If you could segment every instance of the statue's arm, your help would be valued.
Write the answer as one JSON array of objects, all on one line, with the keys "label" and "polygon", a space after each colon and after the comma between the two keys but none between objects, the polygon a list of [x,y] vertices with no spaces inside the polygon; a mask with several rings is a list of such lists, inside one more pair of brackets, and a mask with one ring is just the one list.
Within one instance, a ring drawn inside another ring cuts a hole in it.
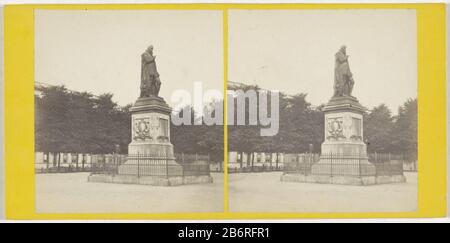
[{"label": "statue's arm", "polygon": [[346,62],[348,58],[348,56],[343,54],[344,53],[338,53],[336,56],[337,60],[342,63],[342,62]]},{"label": "statue's arm", "polygon": [[151,54],[145,53],[143,54],[142,55],[142,60],[149,63],[154,61],[155,59],[155,57],[150,55]]}]

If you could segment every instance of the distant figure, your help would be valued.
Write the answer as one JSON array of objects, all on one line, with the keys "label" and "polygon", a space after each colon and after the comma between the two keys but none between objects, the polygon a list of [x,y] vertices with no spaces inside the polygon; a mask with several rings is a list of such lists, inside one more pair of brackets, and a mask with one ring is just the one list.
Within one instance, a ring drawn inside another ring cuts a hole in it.
[{"label": "distant figure", "polygon": [[140,97],[143,98],[143,97],[158,96],[161,84],[158,71],[157,70],[155,58],[157,57],[153,55],[153,47],[151,44],[147,49],[141,56],[141,87],[140,85],[141,92]]},{"label": "distant figure", "polygon": [[335,67],[334,90],[334,96],[351,96],[352,90],[353,90],[354,82],[350,69],[348,61],[348,57],[349,57],[346,53],[346,47],[344,44],[340,49],[335,55]]}]

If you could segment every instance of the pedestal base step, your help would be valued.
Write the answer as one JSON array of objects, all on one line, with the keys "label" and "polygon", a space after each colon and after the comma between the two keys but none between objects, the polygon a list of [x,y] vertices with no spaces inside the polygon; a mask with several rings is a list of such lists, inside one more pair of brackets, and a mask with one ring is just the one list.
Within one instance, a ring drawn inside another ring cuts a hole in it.
[{"label": "pedestal base step", "polygon": [[210,176],[179,176],[173,177],[151,176],[142,176],[138,177],[134,175],[119,175],[97,174],[93,174],[88,177],[88,182],[101,183],[131,184],[147,185],[158,186],[176,186],[192,184],[206,184],[213,183],[213,178]]},{"label": "pedestal base step", "polygon": [[388,176],[365,176],[361,177],[349,176],[330,176],[314,175],[292,174],[283,174],[280,181],[285,182],[309,183],[326,184],[349,185],[356,186],[365,186],[381,184],[401,183],[405,183],[406,179],[404,175]]}]

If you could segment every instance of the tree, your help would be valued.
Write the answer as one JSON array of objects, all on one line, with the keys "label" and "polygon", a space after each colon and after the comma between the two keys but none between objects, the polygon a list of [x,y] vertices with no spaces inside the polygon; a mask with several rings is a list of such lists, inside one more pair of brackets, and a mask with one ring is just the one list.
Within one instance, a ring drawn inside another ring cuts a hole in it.
[{"label": "tree", "polygon": [[35,142],[37,151],[57,153],[61,152],[84,153],[112,153],[116,143],[126,148],[130,140],[130,127],[131,123],[129,109],[130,106],[120,107],[112,100],[113,94],[105,94],[95,97],[91,93],[83,92],[69,91],[63,86],[50,86],[48,87],[36,86],[35,103],[36,114],[35,125]]},{"label": "tree", "polygon": [[365,115],[364,120],[364,135],[365,139],[368,143],[368,152],[377,152],[384,153],[393,152],[392,141],[394,136],[393,132],[394,120],[389,109],[384,103],[378,106],[373,108],[369,113]]},{"label": "tree", "polygon": [[[113,94],[105,94],[95,96],[88,92],[82,92],[70,91],[63,86],[52,86],[46,87],[36,86],[35,101],[35,150],[47,153],[71,152],[76,153],[113,153],[116,144],[120,145],[122,153],[127,153],[128,145],[131,141],[131,104],[122,107],[113,101]],[[278,135],[268,137],[260,137],[261,124],[249,126],[249,103],[245,102],[246,118],[246,125],[228,125],[228,145],[229,151],[235,151],[241,154],[241,159],[244,152],[251,155],[254,152],[283,153],[301,153],[308,152],[310,143],[314,146],[314,152],[320,152],[320,146],[324,139],[324,115],[322,111],[323,105],[315,108],[307,101],[307,94],[301,93],[291,96],[280,93],[279,108],[280,115]],[[368,147],[369,152],[392,153],[407,153],[417,156],[417,99],[409,99],[399,108],[397,116],[393,116],[388,107],[383,104],[373,108],[369,113],[364,115],[364,137],[370,143]],[[219,125],[209,126],[200,121],[200,125],[186,125],[176,126],[171,123],[171,140],[177,153],[187,153],[210,154],[213,161],[223,161],[223,127]],[[191,112],[191,124],[202,119],[190,106],[180,112]],[[261,91],[258,86],[234,85],[233,89]],[[208,104],[205,109],[209,112],[214,113],[214,103]],[[237,100],[234,96],[234,102],[235,120],[237,109]],[[250,164],[255,160],[250,156]]]},{"label": "tree", "polygon": [[[111,153],[115,151],[115,145],[120,145],[121,153],[127,153],[128,145],[131,141],[131,104],[122,107],[113,102],[113,94],[103,94],[95,96],[87,92],[68,91],[64,86],[52,86],[46,87],[36,86],[35,103],[36,114],[35,125],[35,137],[36,151],[59,153],[60,152],[83,153]],[[221,161],[223,157],[223,126],[208,126],[201,122],[201,125],[189,125],[175,126],[171,123],[171,140],[177,152],[205,154],[210,154],[215,161]],[[201,119],[191,107],[187,107],[186,111],[191,112],[192,121]],[[213,104],[207,105],[214,108]]]},{"label": "tree", "polygon": [[41,87],[38,91],[40,94],[35,96],[35,107],[36,111],[35,128],[35,142],[36,150],[55,153],[58,152],[65,152],[67,149],[66,142],[71,138],[67,128],[67,122],[69,119],[69,113],[67,109],[70,100],[68,90],[63,86],[53,86],[48,88]]},{"label": "tree", "polygon": [[[213,161],[223,161],[224,155],[223,157],[224,145],[224,131],[223,126],[218,124],[214,125],[207,125],[202,121],[202,126],[197,129],[198,139],[197,143],[200,153],[208,153]],[[204,110],[205,114],[211,114],[212,117],[215,117],[217,115],[221,116],[221,114],[216,114],[216,109],[215,111],[216,104],[223,106],[223,100],[212,101],[205,106]]]},{"label": "tree", "polygon": [[393,132],[396,135],[393,139],[392,144],[396,151],[400,153],[406,153],[411,156],[414,156],[414,158],[417,158],[418,143],[417,136],[418,113],[417,106],[417,99],[408,99],[400,108],[399,106],[398,115],[395,122]]},{"label": "tree", "polygon": [[305,100],[307,95],[302,93],[287,98],[288,105],[283,113],[281,120],[281,124],[284,124],[285,136],[284,140],[289,143],[285,149],[286,150],[292,153],[300,153],[309,151],[309,145],[312,144],[316,149],[320,148],[320,145],[323,141],[323,113],[319,110],[311,108],[311,104]]},{"label": "tree", "polygon": [[[308,152],[311,143],[314,147],[315,151],[319,151],[320,145],[323,141],[323,113],[320,109],[313,109],[310,103],[306,101],[307,94],[302,93],[295,95],[289,96],[280,92],[279,109],[280,114],[279,121],[279,130],[276,135],[266,137],[260,136],[261,125],[251,126],[248,125],[248,119],[245,126],[229,126],[229,150],[241,153],[263,152],[274,153],[295,153]],[[232,89],[240,89],[246,91],[251,89],[256,90],[258,93],[262,91],[257,86],[237,85],[233,83]],[[246,104],[246,116],[248,117],[248,104]],[[235,111],[237,110],[236,101],[234,101],[235,107]],[[251,156],[250,163],[254,160]],[[268,113],[271,114],[270,108]]]},{"label": "tree", "polygon": [[[230,151],[237,151],[240,155],[241,159],[244,153],[251,155],[247,161],[247,163],[254,164],[254,157],[252,153],[256,151],[261,150],[261,142],[259,134],[260,126],[248,126],[250,120],[249,111],[249,102],[246,98],[244,101],[245,117],[245,125],[237,124],[238,109],[242,109],[242,107],[238,107],[238,96],[232,98],[233,105],[234,117],[233,125],[228,125],[228,142]],[[230,88],[239,90],[245,92],[252,90],[258,92],[260,87],[252,85],[242,85],[237,87],[230,87]],[[240,161],[242,164],[242,160]]]}]

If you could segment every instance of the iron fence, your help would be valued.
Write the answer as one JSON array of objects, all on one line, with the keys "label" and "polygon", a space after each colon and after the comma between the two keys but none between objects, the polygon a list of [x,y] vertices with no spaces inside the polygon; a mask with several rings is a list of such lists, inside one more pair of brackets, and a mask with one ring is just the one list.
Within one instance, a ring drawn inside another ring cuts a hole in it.
[{"label": "iron fence", "polygon": [[[113,174],[118,172],[119,166],[125,163],[130,158],[139,157],[134,164],[132,161],[128,165],[129,171],[137,171],[139,166],[139,173],[147,173],[148,170],[151,175],[155,171],[161,170],[160,168],[165,165],[164,154],[159,154],[147,155],[143,154],[132,156],[121,154],[84,154],[79,156],[78,154],[72,154],[69,160],[66,156],[59,156],[57,152],[50,160],[48,155],[40,161],[35,161],[35,173],[69,173],[80,172],[103,173]],[[176,169],[169,169],[169,172],[180,175],[199,174],[201,173],[206,174],[206,167],[209,167],[211,160],[209,155],[198,154],[176,153],[174,156],[176,162],[184,167],[183,172],[172,172]],[[169,160],[168,167],[171,168],[176,168],[178,165]],[[124,168],[123,173],[127,174]]]},{"label": "iron fence", "polygon": [[86,172],[92,172],[94,166],[101,164],[114,164],[119,163],[125,159],[127,155],[117,154],[89,154],[89,160],[85,153],[79,161],[79,155],[72,155],[70,160],[62,156],[56,156],[50,161],[48,157],[41,162],[35,162],[35,173],[63,173]]},{"label": "iron fence", "polygon": [[74,165],[70,164],[66,165],[66,164],[61,165],[51,166],[47,163],[36,163],[35,166],[35,173],[65,173],[84,172],[88,172],[92,171],[90,165]]},{"label": "iron fence", "polygon": [[262,164],[264,165],[256,165],[244,167],[239,167],[241,168],[236,167],[232,168],[228,168],[228,173],[247,173],[262,172],[266,172],[283,171],[283,167],[281,166],[271,165],[273,166]]},{"label": "iron fence", "polygon": [[[172,157],[150,154],[137,154],[133,155],[131,154],[125,157],[121,157],[109,163],[105,162],[97,163],[93,164],[92,169],[92,174],[129,175],[140,177],[143,176],[177,177],[192,176],[210,176],[210,166],[208,160],[200,160],[200,158],[209,158],[209,156],[181,154]],[[177,158],[181,158],[182,156],[184,159],[182,163],[177,163]]]},{"label": "iron fence", "polygon": [[313,175],[334,176],[355,176],[359,177],[370,176],[384,176],[403,175],[403,160],[398,159],[398,155],[384,154],[370,154],[366,157],[359,154],[353,154],[347,155],[328,153],[330,154],[306,154],[299,156],[298,155],[296,160],[285,162],[284,167],[284,174],[291,174]]}]

